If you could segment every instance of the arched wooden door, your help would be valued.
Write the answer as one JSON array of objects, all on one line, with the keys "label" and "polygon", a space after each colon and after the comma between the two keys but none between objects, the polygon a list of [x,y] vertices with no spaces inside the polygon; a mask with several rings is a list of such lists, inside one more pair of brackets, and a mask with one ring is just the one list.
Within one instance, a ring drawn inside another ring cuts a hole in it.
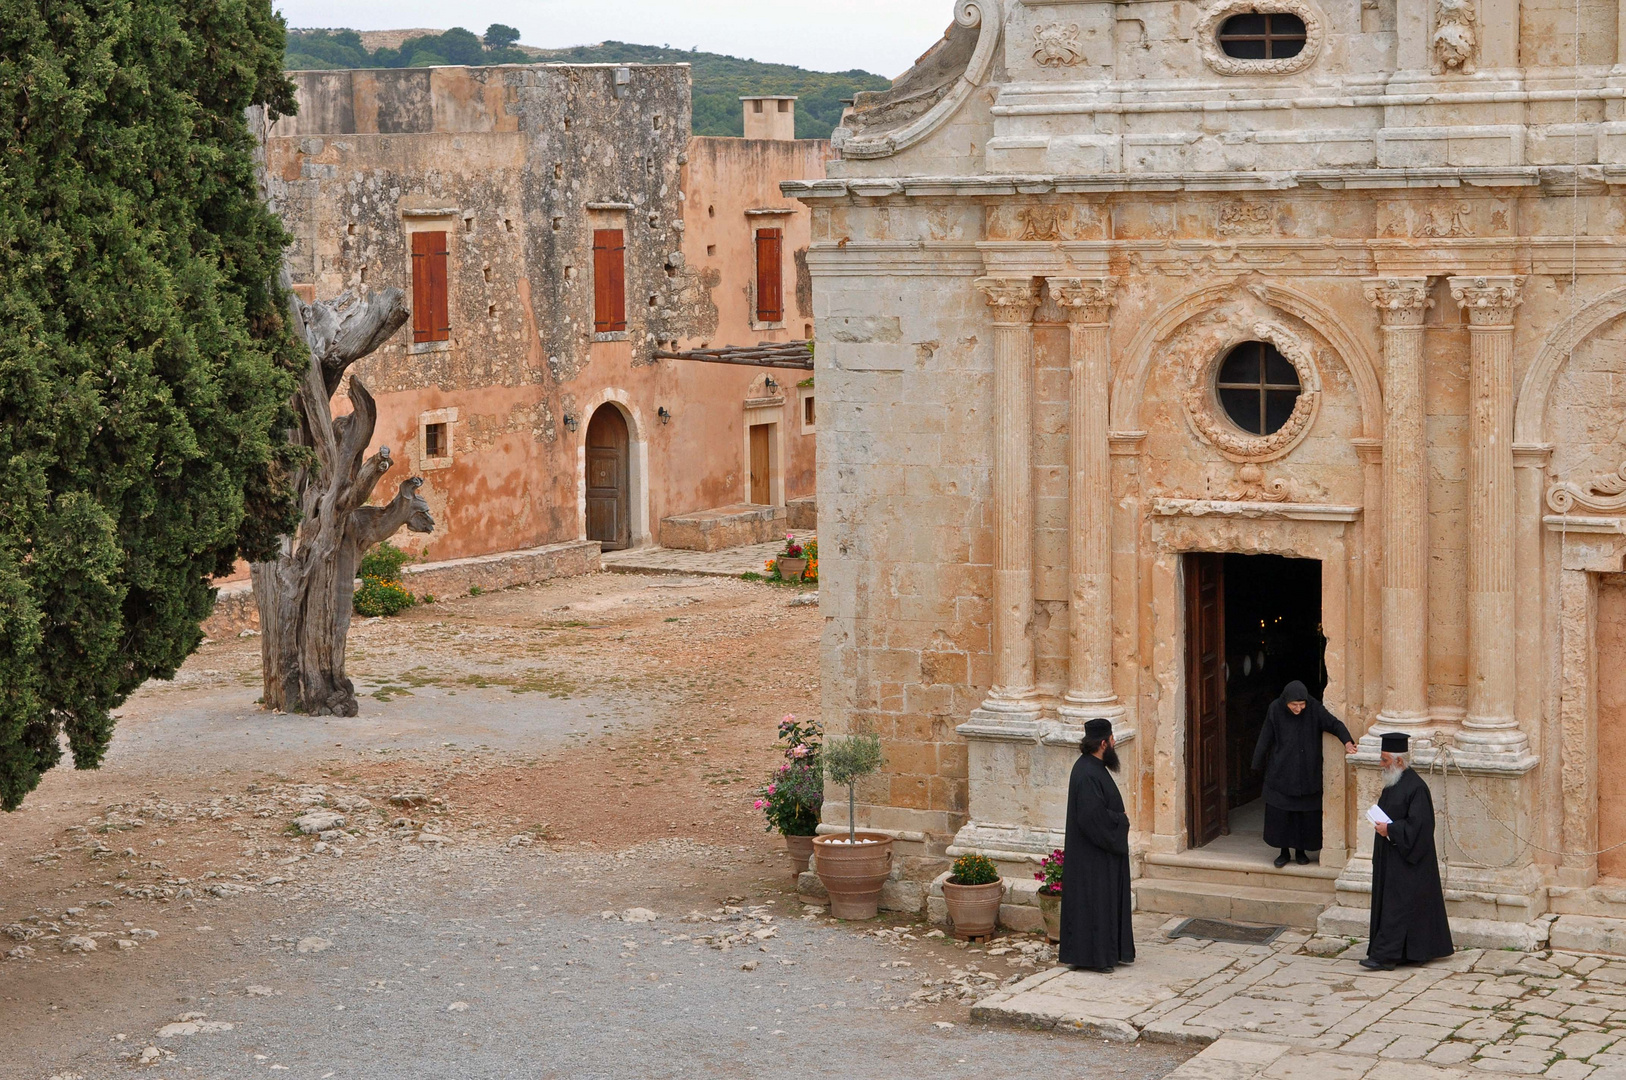
[{"label": "arched wooden door", "polygon": [[629,431],[625,419],[613,405],[605,404],[596,411],[589,423],[586,441],[586,505],[587,539],[600,541],[605,550],[621,549],[630,546]]}]

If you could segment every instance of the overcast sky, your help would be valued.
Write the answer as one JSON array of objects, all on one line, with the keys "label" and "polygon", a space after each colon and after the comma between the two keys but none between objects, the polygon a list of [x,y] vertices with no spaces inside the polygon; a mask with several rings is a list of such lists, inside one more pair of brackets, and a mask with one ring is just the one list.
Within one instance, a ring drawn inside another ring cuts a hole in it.
[{"label": "overcast sky", "polygon": [[709,0],[461,0],[273,0],[291,27],[347,27],[360,30],[466,27],[480,34],[493,21],[520,28],[524,45],[560,47],[614,40],[703,50],[827,71],[860,68],[890,77],[900,74],[941,35],[953,18],[954,0]]}]

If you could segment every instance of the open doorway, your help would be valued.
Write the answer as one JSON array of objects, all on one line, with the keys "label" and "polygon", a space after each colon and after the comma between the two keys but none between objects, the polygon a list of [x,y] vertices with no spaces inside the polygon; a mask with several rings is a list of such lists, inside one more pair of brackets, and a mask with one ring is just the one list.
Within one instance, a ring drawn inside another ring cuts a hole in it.
[{"label": "open doorway", "polygon": [[1291,680],[1303,681],[1312,695],[1320,699],[1328,682],[1324,661],[1326,641],[1321,624],[1321,562],[1270,555],[1204,554],[1186,555],[1188,824],[1191,847],[1198,847],[1233,831],[1263,829],[1262,775],[1252,770],[1252,755],[1269,705]]}]

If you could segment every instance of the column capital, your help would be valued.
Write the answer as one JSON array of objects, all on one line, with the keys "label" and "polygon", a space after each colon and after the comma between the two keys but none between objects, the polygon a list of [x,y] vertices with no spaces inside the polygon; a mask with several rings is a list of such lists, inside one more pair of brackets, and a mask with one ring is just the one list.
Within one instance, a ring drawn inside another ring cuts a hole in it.
[{"label": "column capital", "polygon": [[975,285],[993,311],[995,323],[1020,324],[1029,324],[1039,301],[1038,290],[1031,278],[981,277],[975,280]]},{"label": "column capital", "polygon": [[1363,281],[1363,292],[1368,302],[1378,309],[1383,326],[1421,326],[1427,310],[1433,306],[1433,301],[1428,295],[1429,277],[1408,278],[1371,278]]},{"label": "column capital", "polygon": [[1052,296],[1071,322],[1089,324],[1103,324],[1107,322],[1111,307],[1116,304],[1115,293],[1117,279],[1111,276],[1096,278],[1070,277],[1049,277],[1047,281]]},{"label": "column capital", "polygon": [[1552,444],[1524,443],[1515,443],[1512,448],[1514,468],[1546,469],[1550,461],[1554,448]]},{"label": "column capital", "polygon": [[1469,315],[1471,325],[1477,327],[1504,326],[1512,324],[1514,309],[1522,303],[1523,276],[1482,277],[1453,277],[1449,278],[1451,296]]},{"label": "column capital", "polygon": [[1383,440],[1379,438],[1355,438],[1350,440],[1356,451],[1358,457],[1363,464],[1374,465],[1381,465],[1383,461]]}]

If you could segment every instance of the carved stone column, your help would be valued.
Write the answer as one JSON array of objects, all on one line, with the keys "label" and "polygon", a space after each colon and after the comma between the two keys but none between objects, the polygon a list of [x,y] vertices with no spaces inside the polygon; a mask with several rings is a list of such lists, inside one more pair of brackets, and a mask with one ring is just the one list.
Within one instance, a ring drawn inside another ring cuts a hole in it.
[{"label": "carved stone column", "polygon": [[1427,278],[1391,278],[1365,281],[1365,296],[1380,312],[1384,347],[1384,437],[1382,455],[1382,627],[1383,699],[1378,721],[1385,725],[1417,725],[1427,721],[1428,482],[1424,387],[1423,322],[1429,305]]},{"label": "carved stone column", "polygon": [[1035,714],[1034,649],[1029,633],[1034,603],[1033,565],[1032,442],[1034,379],[1032,351],[1032,319],[1039,295],[1031,278],[983,277],[975,282],[993,312],[995,407],[995,437],[993,469],[995,524],[992,643],[995,655],[995,682],[982,708],[992,713]]},{"label": "carved stone column", "polygon": [[1469,315],[1471,347],[1470,369],[1469,542],[1468,573],[1469,701],[1462,742],[1487,751],[1523,751],[1527,745],[1526,736],[1519,731],[1515,715],[1515,516],[1512,359],[1514,310],[1522,301],[1523,277],[1451,277],[1451,295]]},{"label": "carved stone column", "polygon": [[1069,677],[1064,702],[1057,711],[1065,719],[1080,723],[1095,716],[1116,720],[1126,712],[1114,692],[1112,668],[1113,627],[1111,531],[1112,527],[1111,471],[1108,421],[1110,386],[1109,317],[1117,281],[1109,278],[1049,278],[1050,293],[1070,322],[1069,501],[1070,574],[1069,595]]}]

